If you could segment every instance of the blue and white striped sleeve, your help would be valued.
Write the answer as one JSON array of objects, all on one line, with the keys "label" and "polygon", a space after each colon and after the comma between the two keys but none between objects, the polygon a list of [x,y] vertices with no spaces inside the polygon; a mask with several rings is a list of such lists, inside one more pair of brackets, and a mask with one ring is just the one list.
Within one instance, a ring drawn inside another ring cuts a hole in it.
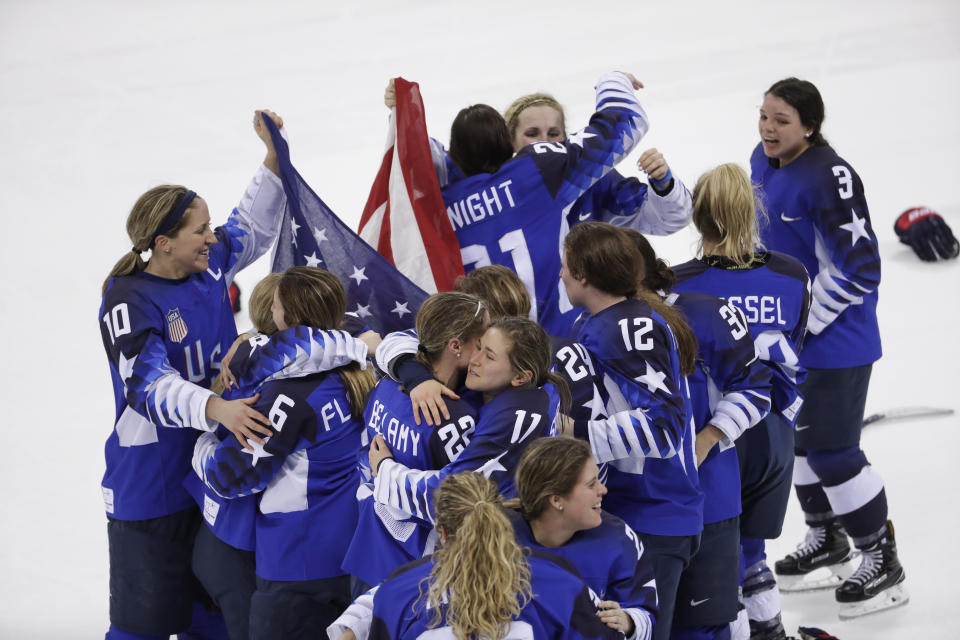
[{"label": "blue and white striped sleeve", "polygon": [[400,355],[416,354],[419,346],[419,342],[415,329],[393,332],[385,336],[376,350],[375,356],[377,366],[395,381],[399,381],[396,372],[392,366]]},{"label": "blue and white striped sleeve", "polygon": [[807,327],[812,334],[819,334],[837,318],[850,304],[862,304],[863,297],[875,291],[880,281],[880,262],[878,242],[872,226],[860,179],[847,164],[842,163],[831,167],[832,176],[824,177],[816,196],[819,200],[811,214],[815,235],[815,252],[819,269],[812,283],[812,300]]},{"label": "blue and white striped sleeve", "polygon": [[286,195],[279,177],[261,164],[248,185],[238,204],[229,217],[225,225],[217,230],[218,239],[223,245],[225,262],[222,266],[225,272],[227,285],[232,282],[237,273],[263,255],[272,245],[278,234],[286,203]]}]

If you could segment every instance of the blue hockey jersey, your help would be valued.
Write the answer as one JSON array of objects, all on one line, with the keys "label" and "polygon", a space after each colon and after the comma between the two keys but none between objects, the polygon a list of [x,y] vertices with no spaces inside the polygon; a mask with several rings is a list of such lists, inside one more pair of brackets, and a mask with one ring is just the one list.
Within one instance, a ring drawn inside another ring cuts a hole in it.
[{"label": "blue hockey jersey", "polygon": [[219,363],[237,335],[228,290],[235,274],[265,252],[275,237],[285,199],[279,179],[262,165],[225,225],[216,229],[217,243],[210,247],[209,269],[175,281],[140,272],[111,279],[99,310],[100,328],[111,371],[116,411],[115,424],[105,446],[106,470],[101,484],[107,515],[122,520],[139,520],[165,516],[190,507],[192,499],[181,483],[188,472],[197,430],[213,430],[218,425],[204,417],[210,384],[219,372]]},{"label": "blue hockey jersey", "polygon": [[716,426],[725,435],[698,467],[700,486],[704,494],[703,518],[705,524],[719,522],[739,515],[741,511],[739,464],[734,442],[745,430],[757,424],[770,412],[771,370],[757,358],[753,341],[745,318],[740,310],[713,296],[694,293],[671,293],[664,301],[680,310],[698,339],[697,369],[688,378],[695,426],[698,433],[708,425]]},{"label": "blue hockey jersey", "polygon": [[758,357],[773,368],[772,400],[774,409],[793,425],[803,400],[798,387],[806,375],[798,356],[804,335],[810,301],[809,280],[803,265],[790,256],[774,252],[760,252],[749,266],[744,268],[730,260],[714,256],[691,260],[673,268],[677,281],[674,290],[678,292],[698,292],[720,297],[743,312],[753,337]]},{"label": "blue hockey jersey", "polygon": [[568,335],[577,314],[570,303],[559,277],[563,239],[567,232],[567,216],[574,203],[637,144],[648,128],[646,116],[637,101],[629,81],[624,74],[612,73],[602,77],[597,87],[597,110],[586,128],[572,135],[566,141],[536,143],[524,148],[494,174],[478,174],[457,181],[442,191],[448,215],[459,242],[464,266],[467,270],[491,264],[502,264],[513,269],[525,284],[531,299],[531,318],[538,319],[547,332],[554,335]]},{"label": "blue hockey jersey", "polygon": [[[284,377],[296,377],[330,370],[354,361],[366,366],[367,345],[343,331],[327,331],[299,326],[270,335],[256,335],[240,344],[231,362],[231,370],[236,378],[237,386],[223,394],[226,399],[252,397],[268,381]],[[204,449],[202,445],[194,451],[194,471],[187,474],[184,485],[201,509],[206,524],[217,537],[231,546],[250,551],[255,550],[255,528],[258,496],[252,495],[226,499],[203,482],[205,460],[202,453]],[[234,437],[221,426],[216,433],[219,441]]]},{"label": "blue hockey jersey", "polygon": [[881,270],[877,238],[873,229],[860,178],[850,165],[828,146],[812,146],[785,167],[775,169],[758,144],[751,157],[752,181],[761,187],[761,195],[770,223],[761,229],[762,240],[769,249],[786,253],[801,261],[812,278],[812,300],[808,325],[809,335],[800,356],[802,365],[813,368],[845,368],[869,364],[880,358],[882,354],[876,311]]},{"label": "blue hockey jersey", "polygon": [[263,385],[260,398],[254,407],[269,417],[271,434],[263,445],[255,444],[253,451],[242,448],[234,437],[219,442],[213,434],[206,434],[198,441],[196,456],[201,462],[205,483],[222,497],[233,498],[261,492],[256,524],[256,552],[257,574],[264,579],[282,581],[305,581],[344,575],[339,566],[357,522],[355,456],[360,443],[362,424],[351,413],[343,381],[334,373],[317,373],[301,377],[275,379]]},{"label": "blue hockey jersey", "polygon": [[694,535],[702,531],[702,500],[695,463],[692,411],[686,379],[681,372],[676,340],[667,323],[644,302],[637,299],[627,299],[611,306],[586,319],[580,327],[578,341],[585,346],[594,361],[607,417],[576,424],[575,435],[589,442],[609,492],[604,499],[605,508],[627,522],[634,530],[659,535]]},{"label": "blue hockey jersey", "polygon": [[[596,605],[587,587],[577,574],[575,568],[563,558],[537,550],[530,550],[527,556],[531,577],[531,587],[535,597],[529,601],[511,625],[507,637],[516,640],[537,640],[545,638],[577,640],[587,638],[623,638],[621,634],[603,624],[596,615]],[[400,567],[375,593],[373,601],[373,618],[369,639],[374,640],[411,640],[429,638],[433,640],[454,640],[452,628],[445,624],[445,610],[441,611],[440,626],[430,628],[435,611],[426,608],[426,599],[420,595],[426,589],[421,583],[428,578],[434,564],[431,556]]]},{"label": "blue hockey jersey", "polygon": [[518,510],[508,509],[507,513],[514,527],[518,543],[531,548],[538,549],[564,557],[576,567],[582,579],[601,600],[611,600],[616,602],[633,617],[637,632],[634,637],[638,640],[649,638],[657,613],[657,593],[653,568],[650,558],[646,556],[643,545],[633,530],[621,519],[605,511],[601,512],[601,524],[595,528],[579,531],[562,547],[545,547],[537,541],[530,526]]},{"label": "blue hockey jersey", "polygon": [[567,216],[568,227],[587,221],[607,222],[616,226],[631,228],[648,235],[668,235],[686,227],[692,219],[692,205],[691,196],[685,185],[674,175],[671,189],[662,195],[636,178],[624,176],[614,169],[604,175],[575,202]]},{"label": "blue hockey jersey", "polygon": [[546,390],[540,389],[507,388],[482,406],[473,436],[454,462],[447,465],[440,470],[424,470],[414,469],[388,458],[381,463],[374,484],[374,500],[412,516],[435,523],[433,493],[446,476],[464,471],[477,471],[497,483],[499,492],[506,497],[515,495],[514,471],[524,450],[536,438],[556,435],[556,413],[558,408]]},{"label": "blue hockey jersey", "polygon": [[373,481],[369,466],[369,444],[378,433],[383,435],[396,461],[412,469],[436,470],[454,462],[469,443],[475,428],[477,409],[465,400],[447,400],[447,407],[451,418],[437,427],[415,423],[410,397],[396,381],[385,378],[380,381],[368,400],[364,415],[365,431],[358,454],[360,474],[357,496],[359,503],[358,525],[342,564],[343,570],[371,585],[379,584],[397,567],[424,555],[433,527],[430,523],[378,502],[373,499]]}]

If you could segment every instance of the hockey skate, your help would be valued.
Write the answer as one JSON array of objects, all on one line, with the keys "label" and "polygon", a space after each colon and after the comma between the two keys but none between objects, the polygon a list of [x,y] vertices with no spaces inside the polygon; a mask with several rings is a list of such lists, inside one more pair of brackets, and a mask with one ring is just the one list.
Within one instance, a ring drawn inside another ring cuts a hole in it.
[{"label": "hockey skate", "polygon": [[905,574],[898,558],[892,523],[887,521],[887,535],[863,551],[861,563],[858,569],[836,589],[836,599],[841,605],[839,616],[842,620],[854,618],[879,611],[904,605],[909,601],[909,596],[903,585]]},{"label": "hockey skate", "polygon": [[780,591],[786,593],[818,590],[836,587],[854,573],[854,560],[859,554],[851,549],[845,534],[839,525],[831,524],[824,527],[810,527],[803,542],[794,551],[775,563],[775,571]]}]

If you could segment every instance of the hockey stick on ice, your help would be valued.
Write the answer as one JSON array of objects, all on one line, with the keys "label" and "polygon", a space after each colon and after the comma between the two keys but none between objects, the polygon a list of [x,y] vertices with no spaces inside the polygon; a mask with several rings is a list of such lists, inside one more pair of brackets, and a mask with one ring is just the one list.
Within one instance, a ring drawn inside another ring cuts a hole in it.
[{"label": "hockey stick on ice", "polygon": [[902,419],[916,417],[924,417],[950,415],[954,413],[954,409],[950,408],[944,408],[916,406],[912,407],[900,407],[872,414],[864,418],[863,423],[863,427],[881,420]]}]

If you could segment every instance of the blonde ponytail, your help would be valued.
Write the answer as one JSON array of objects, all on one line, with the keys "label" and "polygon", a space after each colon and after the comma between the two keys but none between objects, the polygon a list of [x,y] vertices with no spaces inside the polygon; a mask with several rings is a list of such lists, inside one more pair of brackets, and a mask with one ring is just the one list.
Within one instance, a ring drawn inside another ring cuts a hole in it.
[{"label": "blonde ponytail", "polygon": [[[465,472],[450,476],[443,481],[436,494],[437,527],[447,535],[447,542],[434,556],[434,566],[428,578],[427,607],[434,610],[431,626],[441,625],[441,604],[449,600],[445,623],[451,627],[456,638],[463,639],[482,637],[491,640],[500,640],[505,637],[511,623],[532,598],[529,566],[522,549],[516,542],[513,529],[503,510],[502,498],[491,481],[480,474]],[[415,608],[423,603],[423,586],[421,582],[421,596],[414,604]]]}]

